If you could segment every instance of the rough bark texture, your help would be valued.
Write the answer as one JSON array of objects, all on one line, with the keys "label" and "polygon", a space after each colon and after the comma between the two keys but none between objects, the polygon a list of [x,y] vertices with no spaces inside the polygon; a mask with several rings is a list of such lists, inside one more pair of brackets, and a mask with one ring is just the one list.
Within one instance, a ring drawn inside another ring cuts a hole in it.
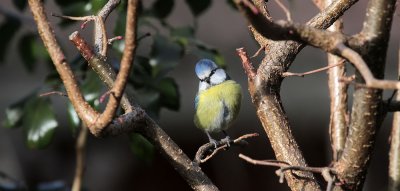
[{"label": "rough bark texture", "polygon": [[[344,183],[345,189],[357,190],[361,190],[364,181],[374,144],[377,131],[381,124],[384,112],[382,110],[382,90],[358,87],[356,87],[354,94],[354,100],[352,108],[351,120],[349,132],[342,156],[334,166],[337,172],[339,180]],[[386,58],[386,52],[390,35],[391,23],[396,0],[371,0],[369,3],[363,29],[360,34],[350,46],[362,55],[374,76],[381,80],[384,76],[384,70]],[[355,79],[362,84],[363,80],[358,72]]]}]

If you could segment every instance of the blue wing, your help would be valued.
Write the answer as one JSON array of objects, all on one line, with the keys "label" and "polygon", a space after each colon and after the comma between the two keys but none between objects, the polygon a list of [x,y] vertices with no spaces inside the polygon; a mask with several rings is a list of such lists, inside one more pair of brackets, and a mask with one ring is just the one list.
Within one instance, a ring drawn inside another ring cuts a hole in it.
[{"label": "blue wing", "polygon": [[199,98],[198,94],[197,94],[194,101],[196,102],[194,102],[195,106],[195,110],[197,110],[198,102],[199,102]]}]

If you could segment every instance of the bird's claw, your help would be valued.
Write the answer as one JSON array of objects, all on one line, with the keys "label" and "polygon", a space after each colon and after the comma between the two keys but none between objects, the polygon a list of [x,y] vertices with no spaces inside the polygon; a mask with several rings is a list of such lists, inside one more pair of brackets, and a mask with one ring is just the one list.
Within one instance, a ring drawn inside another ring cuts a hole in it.
[{"label": "bird's claw", "polygon": [[208,140],[210,141],[210,143],[214,145],[214,149],[216,149],[218,145],[218,142],[216,140],[212,139]]},{"label": "bird's claw", "polygon": [[230,145],[231,141],[232,141],[229,136],[224,137],[226,138],[221,139],[221,142],[226,143],[226,144],[229,149]]}]

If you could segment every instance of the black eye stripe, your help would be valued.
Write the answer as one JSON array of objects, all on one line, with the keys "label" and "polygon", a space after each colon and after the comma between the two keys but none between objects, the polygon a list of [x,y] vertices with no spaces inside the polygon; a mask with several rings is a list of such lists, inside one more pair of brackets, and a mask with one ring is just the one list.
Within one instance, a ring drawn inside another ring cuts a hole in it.
[{"label": "black eye stripe", "polygon": [[200,79],[201,82],[205,82],[204,81],[208,83],[210,83],[210,79],[212,75],[216,72],[217,69],[218,71],[218,68],[213,69],[210,73],[210,75],[202,79]]}]

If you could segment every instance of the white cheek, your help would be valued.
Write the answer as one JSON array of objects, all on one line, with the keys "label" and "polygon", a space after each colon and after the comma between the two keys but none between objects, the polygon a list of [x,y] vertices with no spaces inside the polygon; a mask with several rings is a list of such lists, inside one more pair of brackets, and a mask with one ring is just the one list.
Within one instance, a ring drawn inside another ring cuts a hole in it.
[{"label": "white cheek", "polygon": [[199,91],[198,89],[199,92],[207,89],[208,87],[209,89],[210,84],[209,84],[205,82],[200,82],[199,85]]},{"label": "white cheek", "polygon": [[219,69],[211,76],[210,81],[210,82],[212,85],[216,85],[221,83],[225,81],[227,76],[226,75],[226,74],[223,69]]}]

